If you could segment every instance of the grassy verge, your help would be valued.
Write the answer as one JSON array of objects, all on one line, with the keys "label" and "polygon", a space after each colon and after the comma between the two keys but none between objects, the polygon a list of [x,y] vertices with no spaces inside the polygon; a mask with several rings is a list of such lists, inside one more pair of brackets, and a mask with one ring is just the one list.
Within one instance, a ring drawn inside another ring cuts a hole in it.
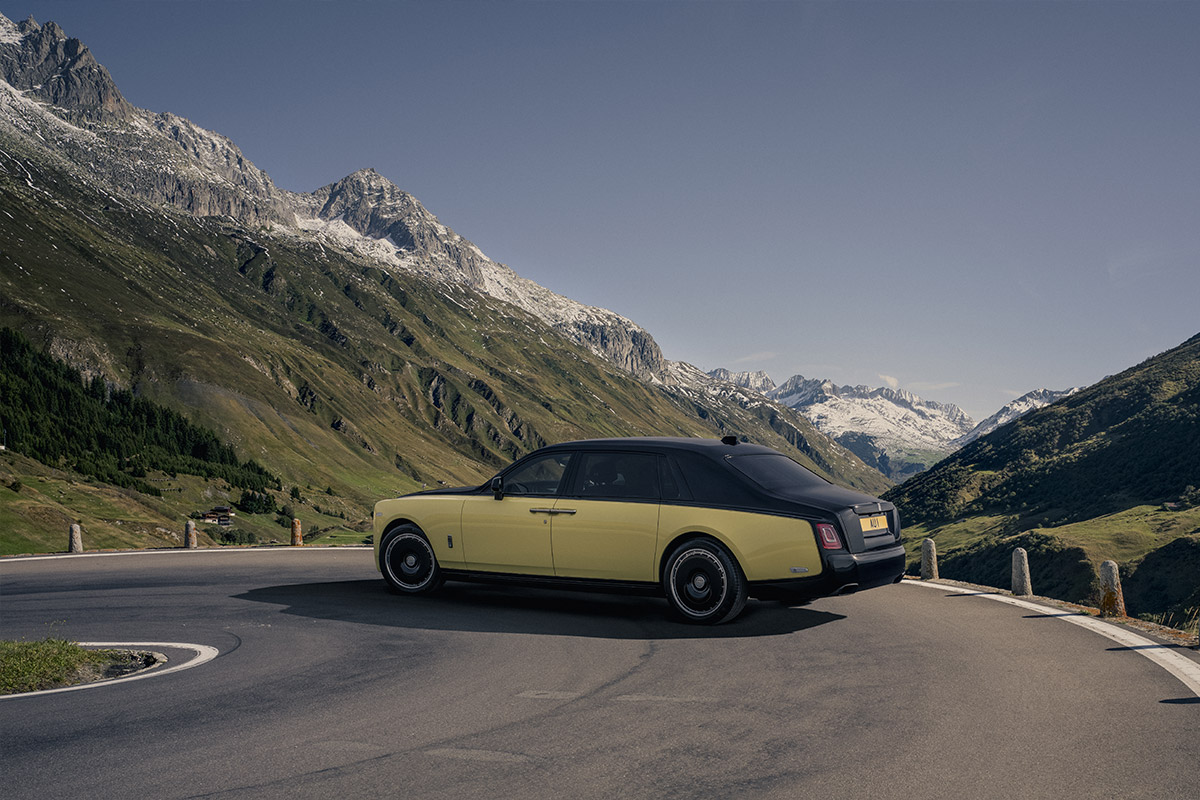
[{"label": "grassy verge", "polygon": [[0,694],[12,694],[64,687],[114,677],[136,670],[153,663],[151,655],[118,650],[87,650],[72,642],[62,639],[51,638],[39,641],[0,641]]},{"label": "grassy verge", "polygon": [[1200,606],[1179,611],[1156,614],[1139,614],[1137,618],[1165,627],[1177,629],[1193,635],[1200,633]]}]

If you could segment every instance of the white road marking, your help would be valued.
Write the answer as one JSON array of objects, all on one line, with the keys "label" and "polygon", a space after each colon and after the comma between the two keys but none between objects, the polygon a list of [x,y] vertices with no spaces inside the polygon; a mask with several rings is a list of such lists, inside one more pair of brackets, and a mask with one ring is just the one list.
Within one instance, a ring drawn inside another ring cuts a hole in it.
[{"label": "white road marking", "polygon": [[935,583],[906,579],[902,583],[956,593],[982,597],[1055,617],[1095,632],[1149,659],[1180,680],[1195,696],[1200,697],[1200,665],[1176,652],[1168,646],[1160,644],[1120,627],[1089,616],[1070,613],[1046,613],[1052,610],[1047,607],[1010,596]]},{"label": "white road marking", "polygon": [[528,756],[510,752],[457,748],[439,748],[423,751],[428,755],[474,761],[497,762],[525,762],[530,760]]},{"label": "white road marking", "polygon": [[0,565],[26,563],[46,560],[125,556],[131,556],[216,553],[249,553],[315,551],[372,549],[370,545],[340,545],[336,546],[308,545],[300,547],[285,545],[260,547],[221,547],[188,549],[184,548],[107,552],[64,553],[30,556],[11,556],[0,558]]},{"label": "white road marking", "polygon": [[201,644],[162,642],[78,642],[80,646],[86,647],[142,650],[158,648],[191,650],[195,655],[183,662],[161,670],[153,669],[125,677],[65,687],[18,694],[0,695],[0,700],[60,693],[109,686],[114,684],[157,677],[199,666],[212,660],[220,653],[216,648]]}]

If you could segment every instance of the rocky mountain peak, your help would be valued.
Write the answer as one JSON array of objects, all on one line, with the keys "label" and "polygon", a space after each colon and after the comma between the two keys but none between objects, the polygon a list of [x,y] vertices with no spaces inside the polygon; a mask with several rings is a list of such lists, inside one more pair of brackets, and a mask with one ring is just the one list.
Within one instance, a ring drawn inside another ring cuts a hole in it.
[{"label": "rocky mountain peak", "polygon": [[1064,398],[1075,394],[1081,390],[1078,386],[1065,390],[1040,389],[1029,392],[1004,406],[990,417],[981,422],[966,434],[955,441],[954,445],[960,448],[1024,415]]},{"label": "rocky mountain peak", "polygon": [[67,37],[62,28],[52,21],[40,26],[32,16],[16,26],[6,18],[0,18],[0,76],[13,87],[49,104],[62,116],[75,120],[126,119],[134,108],[124,99],[106,69],[98,63],[87,47],[79,39]]},{"label": "rocky mountain peak", "polygon": [[532,313],[570,338],[646,381],[662,381],[666,366],[660,350],[649,333],[614,312],[584,305],[556,294],[488,258],[479,248],[439,221],[417,199],[371,168],[361,169],[312,193],[295,193],[281,190],[227,138],[171,113],[156,113],[133,107],[119,94],[109,75],[80,41],[68,38],[57,25],[29,20],[18,25],[0,16],[0,70],[17,92],[0,92],[0,122],[32,148],[51,148],[78,168],[78,178],[155,203],[167,204],[199,217],[228,217],[236,223],[335,242],[389,269],[403,269],[428,275],[436,280],[466,285]]},{"label": "rocky mountain peak", "polygon": [[732,372],[722,367],[709,372],[708,375],[718,380],[725,381],[750,390],[765,394],[775,388],[775,383],[765,371],[752,371]]}]

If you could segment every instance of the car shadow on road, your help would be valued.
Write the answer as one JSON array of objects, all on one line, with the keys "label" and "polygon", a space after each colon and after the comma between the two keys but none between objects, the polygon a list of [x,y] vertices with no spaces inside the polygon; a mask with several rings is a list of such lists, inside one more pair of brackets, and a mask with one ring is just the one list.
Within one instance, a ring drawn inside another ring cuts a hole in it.
[{"label": "car shadow on road", "polygon": [[233,598],[283,606],[282,613],[320,619],[393,627],[432,630],[513,633],[619,639],[711,639],[786,635],[846,618],[840,614],[750,600],[744,613],[736,621],[717,626],[691,626],[672,620],[664,599],[519,588],[497,589],[485,586],[449,584],[430,596],[401,597],[388,592],[381,580],[348,581],[283,585],[255,588]]}]

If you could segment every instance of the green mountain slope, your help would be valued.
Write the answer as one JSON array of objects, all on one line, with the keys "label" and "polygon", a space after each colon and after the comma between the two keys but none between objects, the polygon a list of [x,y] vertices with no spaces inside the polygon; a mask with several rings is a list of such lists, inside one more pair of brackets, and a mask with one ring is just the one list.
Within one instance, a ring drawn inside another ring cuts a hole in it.
[{"label": "green mountain slope", "polygon": [[194,218],[91,187],[69,168],[0,130],[0,324],[18,329],[36,345],[94,377],[177,410],[236,446],[239,459],[254,459],[288,485],[330,487],[355,503],[362,520],[374,499],[439,483],[478,483],[503,464],[547,442],[610,435],[720,435],[729,431],[778,448],[839,481],[877,492],[887,486],[883,478],[815,431],[718,399],[704,402],[638,381],[555,331],[536,318],[494,298],[401,271],[386,271],[361,258],[289,234],[246,229],[225,218]]},{"label": "green mountain slope", "polygon": [[[1200,484],[1200,334],[1181,345],[998,429],[884,495],[899,506],[908,526],[906,536],[914,549],[925,535],[933,537],[944,555],[942,575],[1007,586],[1007,555],[1014,546],[1030,545],[1054,565],[1034,589],[1057,593],[1066,599],[1084,600],[1092,590],[1096,564],[1111,558],[1130,569],[1179,538],[1193,543],[1200,532],[1199,494],[1193,489]],[[1136,582],[1130,605],[1156,611],[1186,602],[1200,582],[1200,572],[1171,591],[1143,601],[1135,587],[1149,580],[1144,574]]]}]

